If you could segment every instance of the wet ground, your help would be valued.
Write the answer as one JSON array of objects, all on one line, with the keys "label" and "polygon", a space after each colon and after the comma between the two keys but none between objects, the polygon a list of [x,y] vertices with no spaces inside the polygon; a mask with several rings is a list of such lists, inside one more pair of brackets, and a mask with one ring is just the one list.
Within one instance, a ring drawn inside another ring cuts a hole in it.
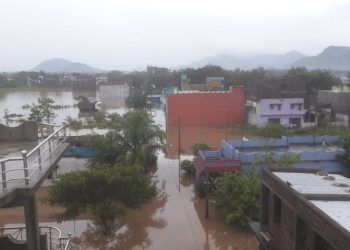
[{"label": "wet ground", "polygon": [[39,142],[30,142],[26,141],[28,142],[0,142],[0,160],[1,158],[14,157],[20,157],[21,155],[21,151],[23,150],[27,150],[28,152],[35,147],[38,143]]},{"label": "wet ground", "polygon": [[[204,199],[195,198],[193,180],[181,176],[179,188],[178,161],[168,158],[176,158],[178,154],[178,128],[169,128],[166,136],[168,153],[166,159],[163,154],[159,154],[158,168],[154,175],[159,191],[159,195],[136,210],[129,210],[124,218],[118,222],[119,229],[110,237],[104,237],[99,232],[99,227],[95,224],[93,219],[87,215],[82,215],[74,221],[69,221],[58,224],[53,217],[54,213],[61,212],[62,208],[38,202],[39,224],[55,226],[61,229],[64,237],[71,231],[75,249],[155,249],[184,250],[201,249],[205,250],[214,249],[226,250],[231,249],[253,250],[258,249],[256,239],[251,232],[234,228],[225,224],[222,214],[213,207],[210,207],[208,221],[204,216]],[[237,139],[224,128],[210,127],[181,127],[180,134],[181,152],[190,153],[190,147],[197,141],[205,142],[212,147],[218,147],[223,139]],[[74,105],[73,94],[67,91],[60,92],[40,92],[12,93],[5,96],[0,96],[0,106],[9,108],[11,112],[28,114],[28,110],[23,110],[21,105],[35,103],[37,97],[50,97],[60,104]],[[0,227],[6,226],[23,225],[24,219],[23,207],[16,208],[0,208]],[[64,173],[68,171],[78,171],[86,169],[87,159],[63,158],[59,163],[58,173]],[[0,146],[0,155],[5,156],[17,156],[22,149],[29,149],[34,146],[29,143]],[[58,110],[58,116],[55,121],[59,123],[68,115],[78,117],[78,108],[71,107],[67,109]],[[164,111],[154,109],[153,113],[155,122],[165,128]],[[47,195],[47,187],[42,187],[37,194],[38,201]],[[122,113],[126,110],[121,108],[107,111]],[[181,155],[181,159],[193,157]],[[46,181],[43,186],[49,185],[50,181]]]},{"label": "wet ground", "polygon": [[[181,146],[181,154],[191,154],[191,147],[194,143],[199,142],[204,142],[212,148],[216,148],[220,147],[222,140],[229,140],[238,139],[241,137],[228,132],[227,128],[223,127],[219,127],[189,126],[181,126],[180,130],[175,126],[173,127],[168,127],[168,130],[166,134],[166,145],[167,157],[173,158],[177,157],[179,149],[179,141]],[[180,138],[178,137],[180,132]]]},{"label": "wet ground", "polygon": [[[38,203],[39,217],[41,224],[45,225],[49,224],[59,227],[65,232],[72,232],[77,249],[167,249],[171,250],[188,249],[222,249],[258,249],[256,239],[251,232],[234,228],[225,224],[221,213],[211,206],[209,212],[209,220],[205,219],[204,199],[196,199],[193,188],[193,180],[182,176],[179,192],[178,161],[164,158],[163,155],[159,155],[158,169],[154,175],[159,191],[158,196],[138,209],[128,211],[127,215],[119,222],[120,229],[110,237],[104,237],[99,233],[99,229],[89,217],[84,215],[76,220],[59,224],[55,223],[52,214],[62,210],[58,207],[52,207]],[[0,226],[8,226],[23,222],[23,208],[0,209]],[[65,158],[66,162],[60,166],[65,170],[70,164],[79,165],[78,169],[83,169],[84,161],[74,162],[74,158]],[[39,199],[46,196],[47,188],[42,188],[38,194]]]}]

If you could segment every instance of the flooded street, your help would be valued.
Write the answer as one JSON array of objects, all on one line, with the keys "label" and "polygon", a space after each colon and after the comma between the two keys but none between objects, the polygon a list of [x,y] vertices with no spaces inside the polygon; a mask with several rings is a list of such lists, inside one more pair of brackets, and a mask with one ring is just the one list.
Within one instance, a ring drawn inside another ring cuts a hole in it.
[{"label": "flooded street", "polygon": [[[68,221],[56,224],[53,214],[62,211],[62,208],[45,204],[41,204],[40,200],[47,195],[47,187],[42,187],[37,194],[39,219],[41,225],[51,225],[60,228],[64,235],[71,231],[75,249],[116,249],[149,249],[190,250],[195,249],[212,250],[217,249],[221,250],[232,249],[253,250],[258,249],[258,244],[253,233],[226,225],[222,214],[211,205],[209,211],[209,219],[205,219],[205,200],[197,198],[194,192],[194,186],[193,179],[182,176],[180,180],[180,192],[179,187],[178,160],[174,159],[178,154],[178,128],[169,128],[167,135],[167,159],[162,152],[158,156],[158,167],[152,179],[157,183],[158,195],[150,201],[137,209],[129,209],[125,217],[120,219],[116,232],[107,237],[100,234],[99,226],[95,224],[93,219],[87,215],[82,215],[74,221]],[[208,127],[181,127],[181,150],[186,153],[190,152],[190,148],[195,142],[202,141],[213,147],[218,147],[222,139],[232,139],[236,137],[228,133],[224,128]],[[9,108],[10,112],[22,112],[21,105],[34,102],[36,98],[42,94],[14,93],[5,98],[0,96],[0,109]],[[0,208],[0,227],[7,226],[23,225],[24,220],[23,207],[15,208]],[[74,158],[63,158],[59,163],[58,173],[85,169],[87,160]],[[58,103],[74,104],[73,94],[64,91],[59,94],[47,94]],[[73,107],[59,111],[59,121],[68,115],[78,118],[78,109]],[[152,110],[155,122],[165,128],[164,112],[160,110]],[[125,109],[116,109],[121,112],[125,112]],[[17,102],[13,98],[22,100]]]},{"label": "flooded street", "polygon": [[204,199],[196,199],[193,188],[194,189],[192,181],[185,178],[181,180],[180,193],[178,187],[178,174],[177,161],[165,159],[160,155],[158,166],[158,170],[155,177],[158,181],[158,185],[160,192],[157,199],[143,206],[140,210],[134,211],[131,210],[126,217],[126,227],[123,232],[119,234],[120,240],[116,242],[119,249],[226,249],[257,249],[257,243],[254,236],[251,233],[235,229],[224,224],[223,219],[217,211],[212,206],[210,209],[209,219],[205,220],[204,205]]},{"label": "flooded street", "polygon": [[[234,228],[225,224],[222,214],[211,205],[209,211],[209,220],[205,219],[205,199],[195,198],[193,180],[185,177],[181,177],[180,193],[178,187],[178,161],[164,158],[161,153],[158,162],[158,169],[154,175],[159,192],[157,196],[149,202],[143,205],[138,209],[130,209],[118,224],[120,228],[112,236],[106,237],[99,234],[99,227],[95,225],[94,221],[86,215],[83,215],[75,221],[69,221],[57,224],[52,216],[55,212],[60,212],[62,208],[45,205],[38,203],[40,225],[53,225],[61,229],[64,233],[71,232],[75,245],[74,249],[108,249],[112,250],[123,249],[167,249],[171,250],[186,249],[190,250],[195,249],[211,250],[240,249],[253,250],[258,249],[255,237],[251,232]],[[8,226],[21,225],[24,219],[22,207],[14,208],[0,209],[0,226]],[[64,158],[61,168],[66,169],[69,164],[82,165],[83,161],[77,162],[72,158]],[[38,194],[38,200],[47,195],[47,188],[42,188]],[[76,170],[82,169],[78,167]]]}]

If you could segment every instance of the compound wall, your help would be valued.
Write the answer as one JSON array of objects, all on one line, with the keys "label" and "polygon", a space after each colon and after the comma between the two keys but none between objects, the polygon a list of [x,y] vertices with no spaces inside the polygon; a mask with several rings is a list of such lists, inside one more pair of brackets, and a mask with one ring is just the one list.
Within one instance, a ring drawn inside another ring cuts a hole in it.
[{"label": "compound wall", "polygon": [[235,124],[243,124],[244,120],[244,88],[233,88],[231,92],[222,91],[212,92],[188,93],[179,93],[168,96],[167,119],[168,126],[176,126],[178,121],[178,117],[180,117],[181,126],[223,126]]},{"label": "compound wall", "polygon": [[26,121],[16,127],[9,127],[2,124],[0,124],[0,142],[5,142],[24,141],[34,141],[38,139],[38,127],[37,122],[31,121]]}]

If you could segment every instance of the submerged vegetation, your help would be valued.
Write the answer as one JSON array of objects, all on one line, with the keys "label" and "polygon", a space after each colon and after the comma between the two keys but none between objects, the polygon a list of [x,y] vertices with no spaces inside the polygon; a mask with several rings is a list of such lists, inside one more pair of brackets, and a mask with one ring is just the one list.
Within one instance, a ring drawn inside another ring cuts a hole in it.
[{"label": "submerged vegetation", "polygon": [[49,197],[46,201],[52,204],[58,204],[66,209],[57,215],[58,221],[70,219],[75,219],[80,213],[88,213],[94,215],[103,228],[103,233],[107,234],[111,232],[115,220],[125,214],[125,209],[129,207],[137,207],[142,203],[148,200],[154,195],[156,191],[148,175],[145,175],[142,167],[137,165],[124,166],[124,165],[94,164],[90,166],[88,171],[71,172],[64,175],[53,183],[49,190]]},{"label": "submerged vegetation", "polygon": [[33,121],[40,122],[53,123],[54,118],[57,116],[53,111],[55,102],[52,99],[44,97],[45,98],[38,98],[38,104],[33,104],[30,108],[30,112],[28,119]]},{"label": "submerged vegetation", "polygon": [[163,148],[163,132],[154,122],[150,114],[142,110],[131,110],[122,116],[116,115],[109,115],[103,110],[95,113],[94,119],[86,124],[77,119],[69,118],[67,122],[70,129],[76,132],[83,128],[97,128],[107,130],[104,135],[95,134],[92,138],[92,146],[96,152],[87,171],[67,173],[54,182],[49,191],[50,195],[48,202],[63,206],[66,210],[58,215],[58,220],[70,219],[75,218],[82,213],[90,213],[101,223],[104,234],[110,233],[115,220],[123,215],[127,207],[136,207],[149,199],[157,192],[149,174],[156,165],[157,159],[157,151]]},{"label": "submerged vegetation", "polygon": [[225,223],[242,227],[247,227],[250,221],[259,221],[260,199],[259,201],[260,193],[260,176],[254,172],[245,174],[236,172],[227,172],[222,176],[217,178],[214,183],[215,188],[212,194],[212,198],[218,208],[222,209],[225,214]]}]

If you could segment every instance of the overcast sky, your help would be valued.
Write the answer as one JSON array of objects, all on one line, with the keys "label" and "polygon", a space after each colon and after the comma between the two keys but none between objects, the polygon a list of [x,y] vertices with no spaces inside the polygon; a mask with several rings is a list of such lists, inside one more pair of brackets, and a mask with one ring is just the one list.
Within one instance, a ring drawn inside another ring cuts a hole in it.
[{"label": "overcast sky", "polygon": [[29,70],[44,60],[58,57],[87,64],[91,66],[107,70],[115,69],[128,70],[143,67],[148,64],[168,67],[187,64],[198,59],[222,53],[241,54],[272,53],[285,53],[293,49],[309,55],[315,55],[329,45],[341,45],[350,46],[350,1],[336,0],[243,0],[239,1],[231,0],[114,0],[0,0],[0,71]]}]

